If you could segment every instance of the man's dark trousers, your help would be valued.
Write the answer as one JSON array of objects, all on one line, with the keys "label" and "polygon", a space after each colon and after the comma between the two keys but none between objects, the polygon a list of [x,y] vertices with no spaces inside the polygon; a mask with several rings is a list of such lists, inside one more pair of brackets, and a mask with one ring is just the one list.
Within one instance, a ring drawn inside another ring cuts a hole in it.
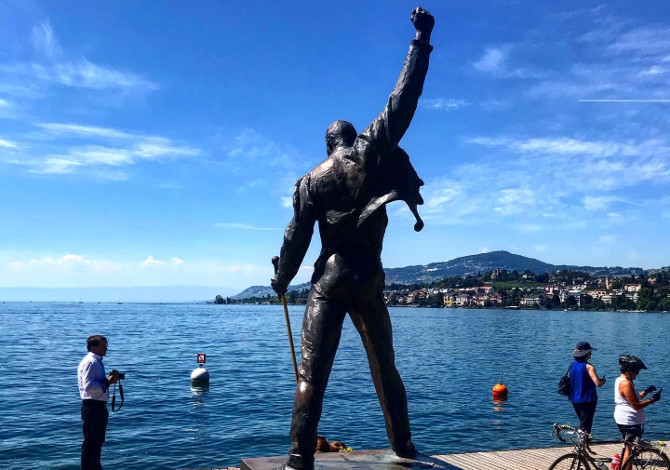
[{"label": "man's dark trousers", "polygon": [[83,423],[83,431],[84,439],[82,444],[81,457],[81,470],[102,470],[101,461],[101,450],[104,442],[109,415],[105,401],[93,400],[82,400],[81,415]]}]

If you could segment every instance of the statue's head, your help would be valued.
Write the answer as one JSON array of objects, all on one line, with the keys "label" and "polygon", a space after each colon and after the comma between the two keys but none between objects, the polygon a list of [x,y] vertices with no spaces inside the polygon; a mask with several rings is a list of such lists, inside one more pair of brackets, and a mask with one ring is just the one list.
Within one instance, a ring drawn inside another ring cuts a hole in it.
[{"label": "statue's head", "polygon": [[331,124],[328,128],[326,134],[327,151],[329,155],[337,148],[342,146],[347,147],[351,146],[354,143],[357,133],[353,125],[347,121],[339,120]]}]

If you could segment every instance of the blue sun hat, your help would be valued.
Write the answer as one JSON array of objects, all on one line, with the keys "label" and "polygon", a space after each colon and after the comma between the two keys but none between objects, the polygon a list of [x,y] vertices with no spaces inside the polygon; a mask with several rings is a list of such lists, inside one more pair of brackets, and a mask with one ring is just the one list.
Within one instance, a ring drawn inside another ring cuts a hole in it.
[{"label": "blue sun hat", "polygon": [[591,346],[589,342],[578,342],[573,352],[572,351],[572,356],[575,358],[580,358],[585,356],[592,351],[597,350],[597,349]]}]

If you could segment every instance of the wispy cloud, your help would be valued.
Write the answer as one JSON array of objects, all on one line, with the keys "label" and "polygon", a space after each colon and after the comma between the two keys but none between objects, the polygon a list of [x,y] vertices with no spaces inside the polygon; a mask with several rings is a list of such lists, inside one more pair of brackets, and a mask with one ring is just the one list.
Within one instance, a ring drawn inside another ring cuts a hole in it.
[{"label": "wispy cloud", "polygon": [[237,186],[237,191],[243,193],[261,188],[267,189],[277,200],[282,207],[291,207],[293,188],[296,180],[308,171],[317,162],[304,159],[298,150],[290,146],[276,142],[256,130],[247,128],[233,134],[223,131],[214,138],[223,151],[219,158],[221,163],[225,164],[225,172],[235,174],[238,179],[244,183]]},{"label": "wispy cloud", "polygon": [[670,103],[670,99],[580,99],[579,102],[588,103]]},{"label": "wispy cloud", "polygon": [[31,259],[27,261],[14,261],[10,263],[10,268],[14,271],[19,271],[30,270],[34,268],[47,267],[58,268],[62,270],[67,271],[78,269],[83,269],[94,272],[107,271],[111,270],[116,271],[122,267],[122,264],[107,260],[98,260],[88,259],[83,256],[75,254],[68,253],[57,258],[49,256],[37,259]]},{"label": "wispy cloud", "polygon": [[481,58],[472,65],[477,71],[486,72],[497,74],[504,72],[506,65],[508,53],[508,48],[494,47],[488,47]]},{"label": "wispy cloud", "polygon": [[[61,175],[76,173],[89,168],[96,177],[112,181],[124,181],[129,177],[126,172],[104,170],[104,167],[119,167],[135,165],[143,161],[158,161],[168,159],[187,158],[200,154],[200,149],[193,147],[175,144],[171,139],[159,136],[148,136],[130,133],[116,129],[70,123],[36,123],[36,127],[42,130],[43,134],[31,132],[26,133],[24,138],[29,144],[19,158],[15,157],[5,162],[26,167],[31,173]],[[16,144],[6,140],[7,147],[18,148]]]},{"label": "wispy cloud", "polygon": [[11,141],[3,139],[0,139],[0,147],[11,148],[18,148],[18,144],[15,143]]},{"label": "wispy cloud", "polygon": [[26,164],[33,167],[30,171],[34,173],[53,174],[68,174],[74,172],[78,166],[82,166],[79,162],[62,158],[48,158],[38,163],[30,162],[22,162],[22,164]]},{"label": "wispy cloud", "polygon": [[523,213],[527,213],[537,202],[535,191],[528,188],[513,188],[511,189],[502,189],[499,191],[494,210],[503,215],[509,215]]},{"label": "wispy cloud", "polygon": [[[111,256],[103,257],[69,253],[62,255],[31,258],[0,253],[0,283],[4,286],[68,287],[148,285],[210,285],[215,284],[243,288],[256,282],[260,274],[269,280],[272,274],[272,268],[269,264],[261,266],[246,262],[223,261],[212,259],[194,259],[188,260],[177,256],[156,258],[150,255],[143,258],[131,259],[121,259]],[[309,271],[309,267],[300,270]]]},{"label": "wispy cloud", "polygon": [[591,29],[567,40],[574,40],[577,54],[564,68],[557,64],[554,73],[548,75],[529,88],[529,95],[535,97],[562,98],[572,98],[585,103],[618,103],[625,104],[665,103],[670,102],[669,90],[670,84],[670,28],[648,26],[638,27],[631,24],[630,18],[620,18],[604,15],[602,11],[584,13],[585,24],[589,25]]},{"label": "wispy cloud", "polygon": [[32,42],[34,49],[43,55],[49,58],[54,58],[62,56],[62,49],[55,36],[51,25],[48,21],[32,27]]},{"label": "wispy cloud", "polygon": [[528,64],[517,66],[512,59],[512,51],[515,49],[513,45],[496,46],[488,47],[480,58],[472,64],[474,70],[497,78],[510,79],[530,79],[543,77],[547,74]]},{"label": "wispy cloud", "polygon": [[[158,85],[137,72],[118,69],[94,62],[83,56],[70,53],[67,47],[61,44],[49,20],[45,20],[33,26],[29,32],[32,49],[30,53],[18,54],[5,58],[0,66],[0,79],[3,83],[0,90],[4,94],[20,99],[30,99],[37,100],[58,95],[61,87],[84,89],[97,91],[106,90],[116,91],[115,99],[139,95],[158,90]],[[95,95],[101,97],[99,101],[104,102],[101,95]]]},{"label": "wispy cloud", "polygon": [[610,45],[609,49],[615,53],[619,54],[634,53],[640,56],[665,59],[670,61],[670,28],[644,27],[640,27],[626,32],[620,35],[615,42]]},{"label": "wispy cloud", "polygon": [[586,196],[583,200],[583,204],[585,209],[589,211],[599,211],[606,210],[612,202],[617,201],[617,198],[610,196]]},{"label": "wispy cloud", "polygon": [[256,226],[248,224],[239,223],[231,222],[223,222],[214,224],[215,227],[219,228],[241,230],[267,231],[278,231],[283,229],[276,228]]},{"label": "wispy cloud", "polygon": [[458,109],[469,106],[472,104],[464,100],[458,99],[447,99],[439,98],[437,99],[427,99],[421,100],[421,106],[427,109],[441,110],[445,110],[449,111]]},{"label": "wispy cloud", "polygon": [[448,177],[426,178],[426,185],[422,190],[426,204],[419,209],[431,225],[463,225],[496,224],[527,235],[547,230],[583,230],[597,221],[601,227],[608,227],[631,218],[631,214],[642,214],[647,203],[639,198],[655,186],[659,191],[670,183],[670,142],[664,138],[634,140],[629,138],[616,141],[611,134],[609,140],[592,140],[568,136],[542,136],[524,137],[508,135],[469,137],[463,140],[464,150],[470,150],[477,156],[476,161],[453,166]]},{"label": "wispy cloud", "polygon": [[140,265],[143,269],[160,268],[175,268],[180,266],[185,263],[183,260],[177,257],[173,257],[167,261],[155,259],[153,256],[149,256],[141,262]]},{"label": "wispy cloud", "polygon": [[47,131],[51,134],[63,136],[94,137],[100,137],[112,139],[134,139],[141,138],[141,136],[130,134],[119,130],[94,126],[69,123],[55,123],[39,123],[33,124],[36,126]]}]

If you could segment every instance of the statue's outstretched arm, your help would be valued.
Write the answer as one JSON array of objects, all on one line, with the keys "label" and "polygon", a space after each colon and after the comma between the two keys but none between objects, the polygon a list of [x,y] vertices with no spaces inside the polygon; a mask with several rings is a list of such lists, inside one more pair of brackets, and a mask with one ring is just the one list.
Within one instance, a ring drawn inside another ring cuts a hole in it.
[{"label": "statue's outstretched arm", "polygon": [[283,244],[280,252],[278,270],[271,282],[273,289],[280,294],[285,293],[289,284],[298,271],[310,244],[316,219],[310,200],[308,185],[309,175],[298,180],[294,189],[293,199],[294,215],[286,229]]},{"label": "statue's outstretched arm", "polygon": [[411,42],[409,51],[395,87],[388,100],[386,107],[372,123],[359,137],[375,146],[380,155],[388,155],[401,140],[408,128],[416,110],[427,72],[429,63],[429,55],[433,48],[430,44],[430,38],[434,24],[434,17],[421,7],[417,7],[412,13],[411,19],[416,29],[416,36]]}]

